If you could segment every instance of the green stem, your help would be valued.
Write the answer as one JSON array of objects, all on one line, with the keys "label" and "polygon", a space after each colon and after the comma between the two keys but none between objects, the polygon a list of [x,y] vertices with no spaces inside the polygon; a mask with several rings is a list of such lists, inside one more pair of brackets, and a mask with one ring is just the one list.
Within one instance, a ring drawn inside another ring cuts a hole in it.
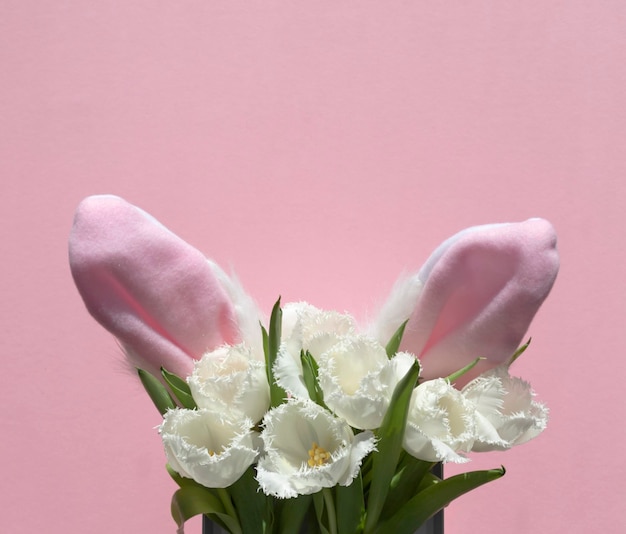
[{"label": "green stem", "polygon": [[323,496],[327,511],[328,518],[329,522],[330,534],[337,534],[337,522],[335,506],[333,496],[330,488],[324,488],[322,491]]},{"label": "green stem", "polygon": [[237,532],[233,532],[232,534],[242,534],[241,526],[239,520],[237,513],[233,505],[230,495],[226,489],[222,488],[217,488],[217,492],[226,512],[237,524]]},{"label": "green stem", "polygon": [[363,483],[364,491],[368,488],[371,481],[371,469],[373,461],[373,454],[369,454],[363,463],[361,470],[362,479]]}]

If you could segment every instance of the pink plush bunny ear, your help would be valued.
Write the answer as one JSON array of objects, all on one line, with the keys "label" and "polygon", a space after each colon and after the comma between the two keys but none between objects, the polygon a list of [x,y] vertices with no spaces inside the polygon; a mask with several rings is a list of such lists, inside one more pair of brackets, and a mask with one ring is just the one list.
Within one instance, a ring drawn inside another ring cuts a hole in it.
[{"label": "pink plush bunny ear", "polygon": [[521,343],[533,317],[552,287],[558,271],[559,261],[556,249],[556,234],[550,223],[541,219],[531,219],[521,223],[488,225],[470,228],[457,234],[440,245],[417,274],[398,283],[374,327],[374,334],[386,342],[400,324],[409,318],[400,349],[411,352],[419,357],[423,366],[422,376],[427,379],[447,376],[469,364],[478,357],[487,358],[456,382],[458,387],[483,372],[507,361]]},{"label": "pink plush bunny ear", "polygon": [[88,197],[78,206],[69,241],[70,267],[77,287],[89,311],[95,319],[118,338],[133,364],[156,374],[161,366],[180,376],[186,376],[192,371],[194,359],[224,343],[236,343],[241,335],[238,325],[237,310],[229,293],[229,281],[217,266],[208,261],[200,252],[179,238],[146,213],[118,197],[105,195]]}]

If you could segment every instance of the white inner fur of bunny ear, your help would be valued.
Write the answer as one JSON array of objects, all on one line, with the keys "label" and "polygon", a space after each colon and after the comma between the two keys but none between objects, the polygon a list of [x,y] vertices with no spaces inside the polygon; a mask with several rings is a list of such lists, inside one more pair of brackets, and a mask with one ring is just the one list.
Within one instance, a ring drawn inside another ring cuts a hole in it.
[{"label": "white inner fur of bunny ear", "polygon": [[403,276],[398,279],[393,288],[387,300],[380,311],[375,321],[368,329],[369,335],[373,337],[384,346],[400,326],[404,322],[410,317],[415,307],[422,290],[423,284],[418,274],[410,276]]},{"label": "white inner fur of bunny ear", "polygon": [[238,279],[234,273],[229,277],[217,264],[210,260],[207,260],[214,274],[223,288],[227,293],[234,307],[237,319],[237,323],[241,333],[241,340],[246,342],[253,350],[253,354],[263,356],[263,343],[260,325],[262,318],[258,308],[254,300],[246,293]]}]

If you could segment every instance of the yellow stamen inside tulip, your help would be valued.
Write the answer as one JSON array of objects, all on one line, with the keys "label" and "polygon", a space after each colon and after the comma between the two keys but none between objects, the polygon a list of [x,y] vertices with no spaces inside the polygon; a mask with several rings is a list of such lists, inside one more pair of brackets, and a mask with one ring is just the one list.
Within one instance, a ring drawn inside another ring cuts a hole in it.
[{"label": "yellow stamen inside tulip", "polygon": [[308,461],[308,465],[311,467],[321,466],[329,461],[331,457],[331,454],[321,447],[315,442],[313,442],[312,447],[308,452],[309,457]]}]

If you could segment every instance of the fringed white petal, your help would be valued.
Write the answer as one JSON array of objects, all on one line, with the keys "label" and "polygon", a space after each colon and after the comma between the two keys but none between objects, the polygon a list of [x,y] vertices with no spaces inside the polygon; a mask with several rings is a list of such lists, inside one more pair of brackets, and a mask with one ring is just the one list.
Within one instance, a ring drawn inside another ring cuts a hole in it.
[{"label": "fringed white petal", "polygon": [[195,364],[193,372],[187,380],[194,399],[199,407],[220,411],[224,413],[240,413],[256,422],[260,421],[269,407],[270,401],[270,392],[264,363],[254,358],[252,349],[247,345],[243,343],[235,346],[226,345],[206,354]]},{"label": "fringed white petal", "polygon": [[308,391],[304,383],[302,366],[300,357],[302,351],[309,351],[315,360],[319,360],[324,353],[340,341],[344,336],[353,334],[355,327],[355,323],[352,317],[332,311],[324,311],[304,302],[286,304],[283,310],[282,342],[274,366],[274,375],[278,385],[291,395],[300,398],[309,399]]},{"label": "fringed white petal", "polygon": [[462,390],[463,395],[476,406],[477,438],[471,450],[479,452],[494,450],[505,450],[530,440],[540,434],[547,427],[548,412],[547,407],[533,400],[534,394],[529,383],[519,378],[510,376],[507,366],[503,365],[493,369],[471,381]]},{"label": "fringed white petal", "polygon": [[280,348],[274,364],[273,371],[275,382],[290,395],[302,399],[309,399],[309,394],[304,381],[302,364],[299,351],[289,350],[283,342]]},{"label": "fringed white petal", "polygon": [[461,463],[469,461],[462,455],[471,449],[475,436],[475,430],[474,405],[464,398],[462,394],[448,383],[444,378],[424,382],[417,387],[412,394],[404,440],[404,447],[407,452],[418,459],[435,462],[450,462]]},{"label": "fringed white petal", "polygon": [[[261,435],[264,445],[265,455],[260,458],[257,467],[257,480],[264,493],[280,498],[291,498],[301,495],[315,493],[323,488],[331,487],[337,484],[348,485],[356,477],[363,458],[375,448],[375,438],[371,432],[363,432],[356,437],[347,423],[311,401],[291,399],[287,402],[269,411],[264,420],[264,429]],[[328,456],[317,465],[309,465],[311,457],[309,451],[317,447]]]},{"label": "fringed white petal", "polygon": [[355,428],[364,429],[373,429],[379,427],[387,411],[394,388],[413,363],[414,358],[404,352],[389,360],[384,348],[373,339],[363,336],[345,337],[325,353],[319,362],[319,382],[324,394],[324,401],[329,408]]},{"label": "fringed white petal", "polygon": [[169,465],[182,476],[192,479],[208,488],[225,488],[234,483],[257,458],[259,450],[258,434],[250,430],[253,423],[249,420],[238,418],[232,418],[206,410],[193,410],[175,409],[167,412],[159,428]]}]

